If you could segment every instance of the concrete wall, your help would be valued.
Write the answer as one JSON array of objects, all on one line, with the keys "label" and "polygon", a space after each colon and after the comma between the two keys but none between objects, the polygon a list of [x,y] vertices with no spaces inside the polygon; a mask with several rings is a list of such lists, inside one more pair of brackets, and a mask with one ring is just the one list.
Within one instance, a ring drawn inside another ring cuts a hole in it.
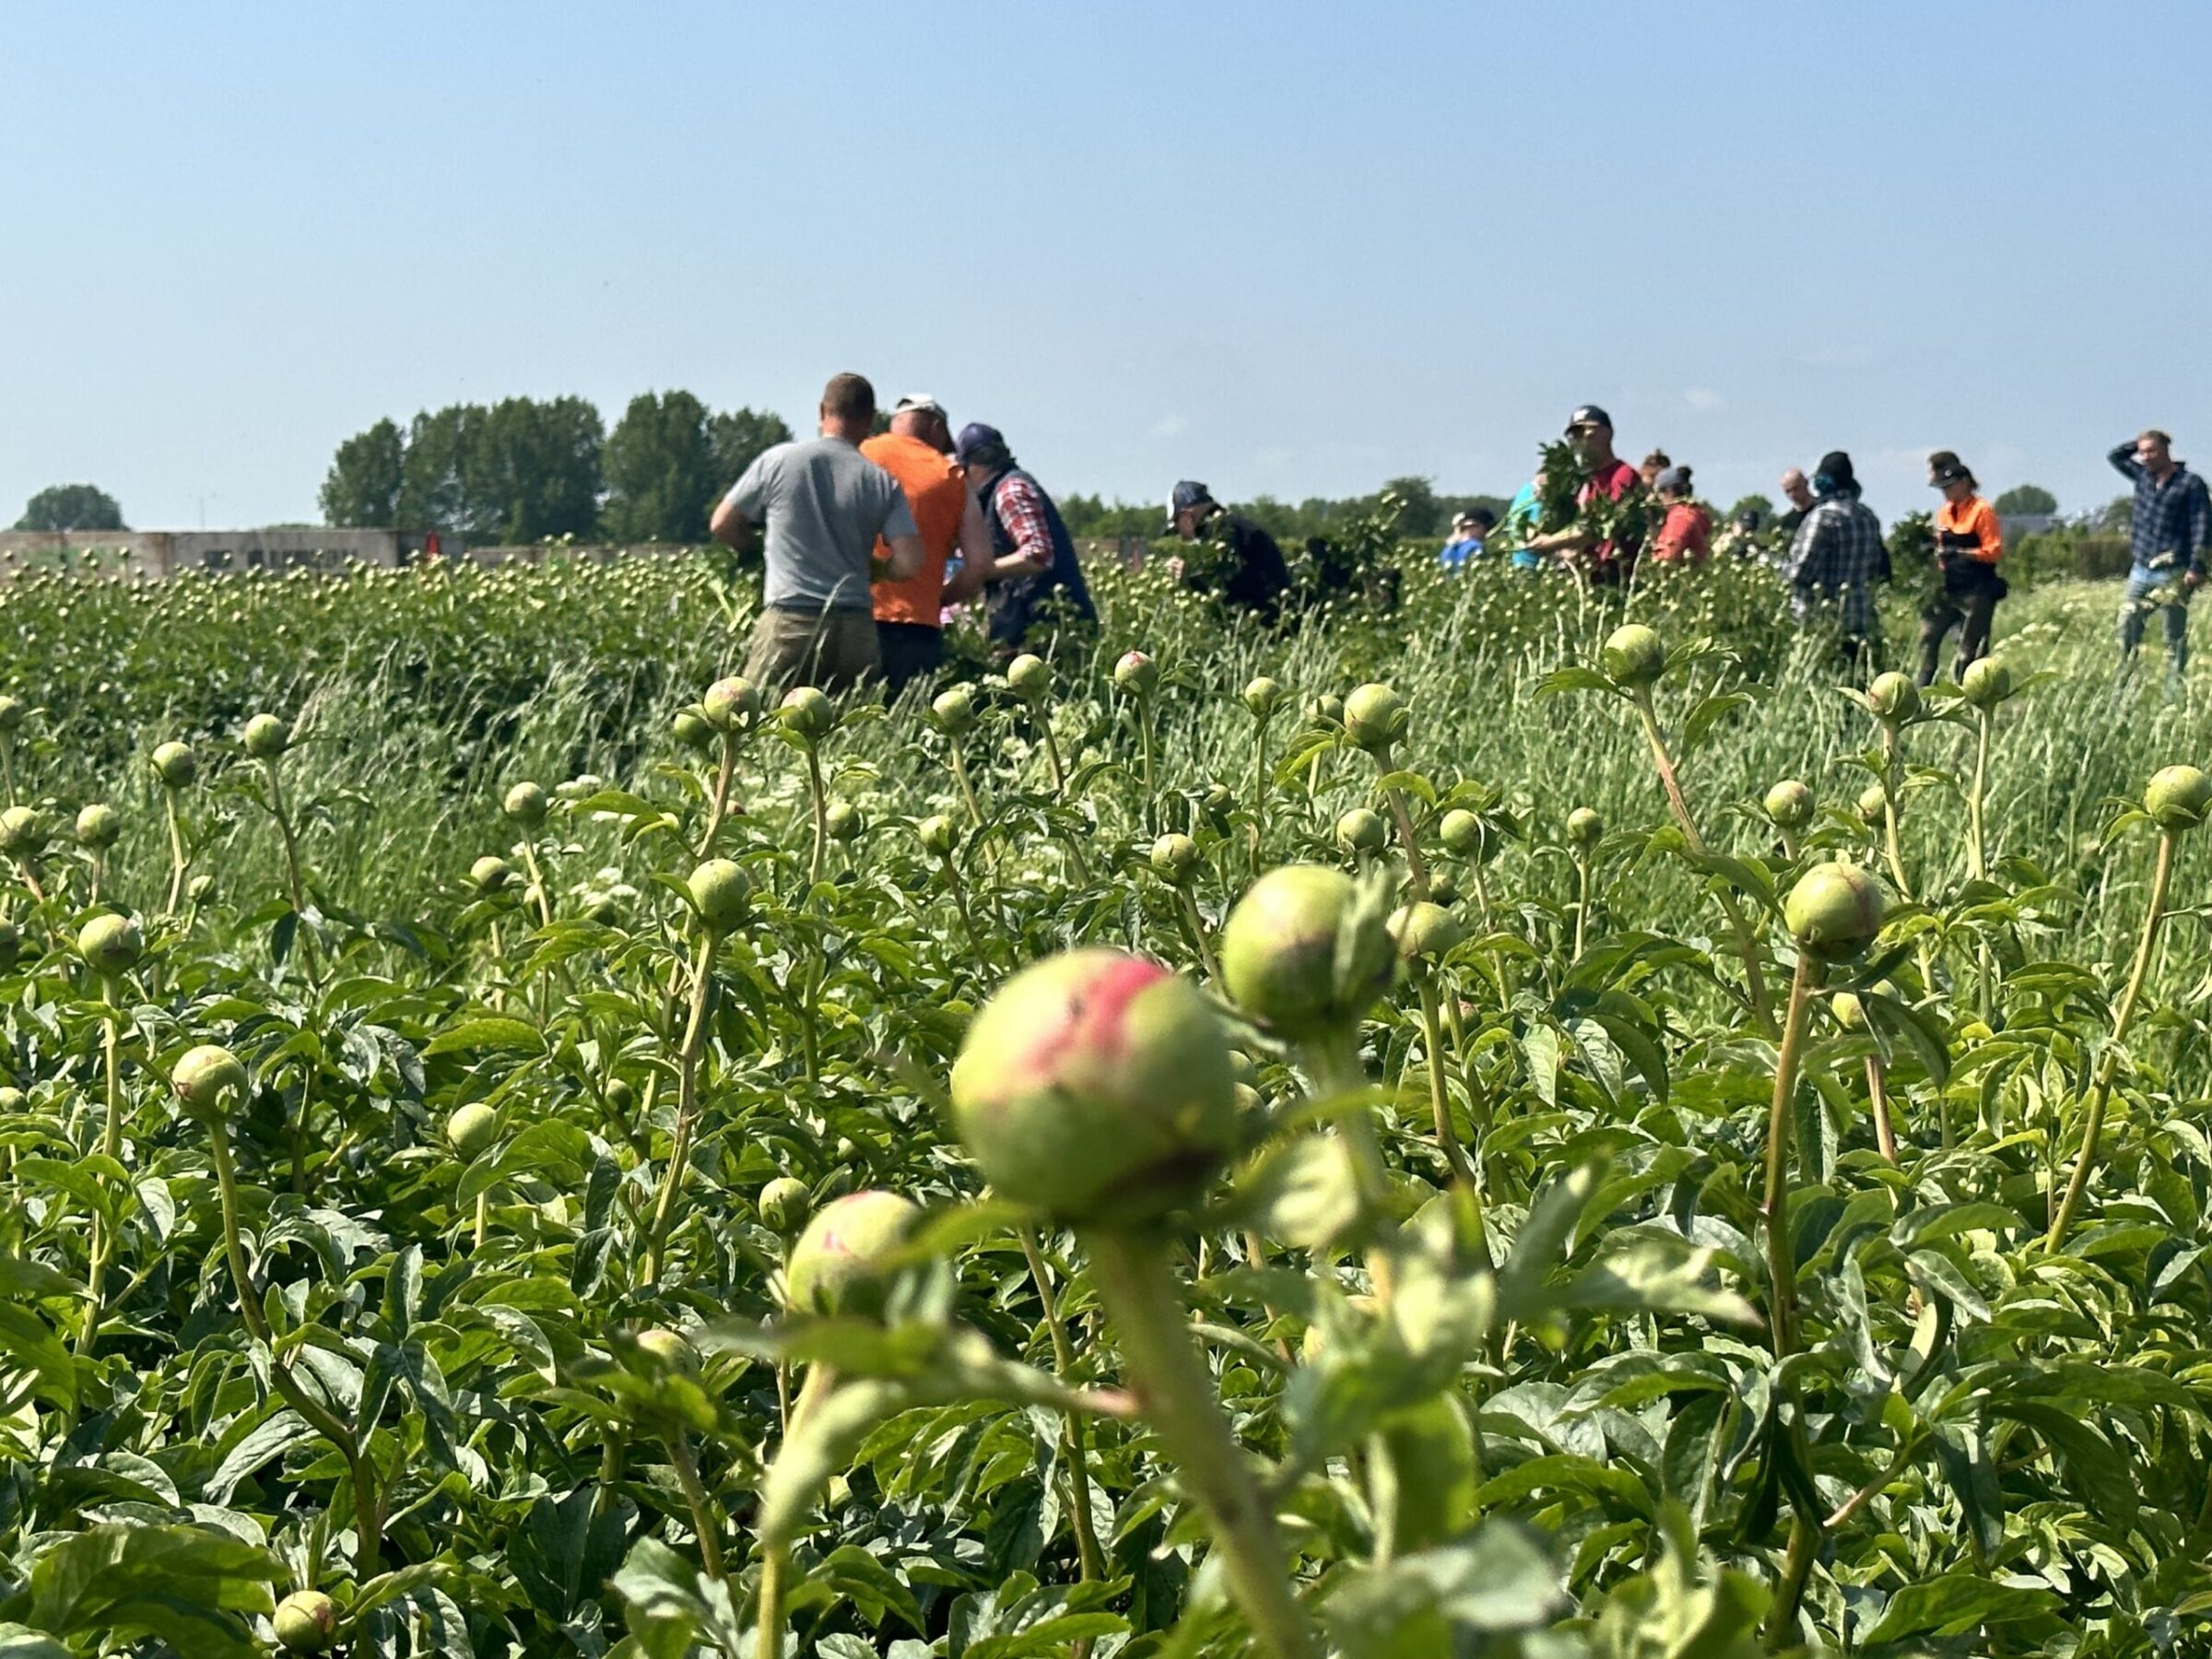
[{"label": "concrete wall", "polygon": [[[356,563],[390,568],[410,562],[423,551],[424,536],[378,529],[339,529],[310,526],[232,531],[158,532],[0,532],[0,568],[10,574],[35,568],[159,580],[180,571],[309,569],[332,570]],[[458,538],[443,538],[442,550],[450,555],[462,550]]]}]

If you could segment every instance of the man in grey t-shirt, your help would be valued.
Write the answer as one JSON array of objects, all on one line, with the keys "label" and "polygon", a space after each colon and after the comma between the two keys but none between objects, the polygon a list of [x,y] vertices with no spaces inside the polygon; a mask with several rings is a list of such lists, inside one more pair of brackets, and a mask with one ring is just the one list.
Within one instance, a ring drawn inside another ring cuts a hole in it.
[{"label": "man in grey t-shirt", "polygon": [[[856,445],[870,434],[877,405],[870,382],[849,372],[829,382],[819,408],[820,437],[772,446],[757,458],[713,512],[711,527],[715,537],[740,552],[749,551],[765,525],[765,606],[752,636],[745,674],[763,687],[806,684],[830,691],[844,690],[877,672],[879,657],[870,590],[872,578],[904,580],[920,571],[925,555],[909,503],[893,476],[862,455]],[[879,535],[888,546],[890,558],[878,568],[872,555]]]}]

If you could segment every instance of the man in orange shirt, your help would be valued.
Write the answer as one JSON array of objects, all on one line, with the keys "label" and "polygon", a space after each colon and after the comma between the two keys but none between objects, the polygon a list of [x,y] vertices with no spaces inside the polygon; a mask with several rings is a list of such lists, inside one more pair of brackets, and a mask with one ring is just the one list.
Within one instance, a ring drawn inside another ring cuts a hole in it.
[{"label": "man in orange shirt", "polygon": [[1996,567],[2003,552],[2002,528],[1993,506],[1980,496],[1974,476],[1956,455],[1943,451],[1931,457],[1931,482],[1945,495],[1935,520],[1937,560],[1943,584],[1936,600],[1922,615],[1920,685],[1932,684],[1942,643],[1951,628],[1963,622],[1954,677],[1987,652],[1995,605],[2008,590]]},{"label": "man in orange shirt", "polygon": [[[905,491],[925,554],[921,570],[910,579],[875,583],[871,593],[888,696],[895,700],[911,680],[933,674],[943,659],[942,620],[945,608],[972,596],[989,580],[1029,573],[1033,567],[1023,561],[994,562],[982,508],[967,487],[962,470],[952,459],[948,417],[933,396],[912,394],[895,405],[888,433],[867,439],[860,447],[864,456],[890,473]],[[947,567],[957,551],[960,567],[948,583]]]}]

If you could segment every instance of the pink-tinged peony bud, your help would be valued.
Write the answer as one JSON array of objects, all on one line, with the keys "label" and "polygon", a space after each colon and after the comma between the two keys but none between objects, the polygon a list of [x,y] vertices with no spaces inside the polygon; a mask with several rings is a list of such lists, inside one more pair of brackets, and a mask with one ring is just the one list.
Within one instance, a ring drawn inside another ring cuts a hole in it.
[{"label": "pink-tinged peony bud", "polygon": [[901,1195],[879,1190],[865,1190],[843,1196],[817,1212],[790,1251],[786,1265],[785,1293],[788,1307],[824,1314],[879,1312],[885,1288],[879,1264],[902,1244],[922,1215],[919,1207]]},{"label": "pink-tinged peony bud", "polygon": [[1841,961],[1858,957],[1879,933],[1886,907],[1884,893],[1877,881],[1866,871],[1847,864],[1829,863],[1814,866],[1795,884],[1783,902],[1784,924],[1801,948],[1825,961]]}]

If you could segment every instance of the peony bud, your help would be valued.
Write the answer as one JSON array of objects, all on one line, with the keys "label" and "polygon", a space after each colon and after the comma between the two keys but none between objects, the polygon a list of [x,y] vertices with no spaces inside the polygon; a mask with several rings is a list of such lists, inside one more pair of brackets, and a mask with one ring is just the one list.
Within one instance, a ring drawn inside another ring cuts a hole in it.
[{"label": "peony bud", "polygon": [[1286,695],[1285,688],[1272,677],[1261,676],[1250,681],[1241,695],[1242,703],[1255,718],[1267,719],[1278,709]]},{"label": "peony bud", "polygon": [[709,725],[723,733],[740,729],[758,717],[762,703],[759,687],[742,676],[731,676],[718,680],[709,687],[700,705],[701,713]]},{"label": "peony bud", "polygon": [[700,1370],[700,1355],[692,1344],[683,1334],[663,1327],[651,1327],[636,1333],[632,1339],[637,1349],[651,1364],[681,1375],[695,1375]]},{"label": "peony bud", "polygon": [[1866,696],[1869,708],[1878,721],[1893,729],[1912,721],[1919,712],[1921,701],[1918,687],[1909,676],[1898,671],[1889,671],[1877,676],[1869,687]]},{"label": "peony bud", "polygon": [[1600,657],[1604,671],[1616,686],[1625,689],[1648,687],[1659,681],[1665,668],[1665,648],[1656,631],[1644,624],[1630,623],[1614,629],[1601,648]]},{"label": "peony bud", "polygon": [[514,872],[506,860],[497,854],[487,854],[475,859],[470,867],[468,878],[480,893],[488,895],[499,893],[508,888],[513,879]]},{"label": "peony bud", "polygon": [[1382,755],[1406,735],[1411,714],[1396,692],[1386,684],[1371,683],[1358,688],[1345,700],[1342,717],[1346,732],[1355,744],[1372,754]]},{"label": "peony bud", "polygon": [[1112,682],[1116,688],[1137,698],[1148,697],[1157,688],[1159,677],[1158,665],[1142,652],[1129,651],[1118,660],[1112,672]]},{"label": "peony bud", "polygon": [[79,931],[76,942],[80,956],[99,975],[112,978],[127,972],[137,965],[143,954],[143,937],[135,923],[127,916],[109,912],[91,918]]},{"label": "peony bud", "polygon": [[94,851],[103,851],[112,848],[120,836],[122,826],[121,818],[110,805],[96,803],[85,806],[77,815],[75,825],[76,838],[80,844]]},{"label": "peony bud", "polygon": [[936,814],[924,818],[917,827],[918,841],[925,852],[941,858],[951,858],[958,842],[958,830],[949,816]]},{"label": "peony bud", "polygon": [[1351,853],[1370,853],[1381,851],[1387,840],[1387,828],[1381,817],[1368,808],[1353,808],[1341,815],[1335,826],[1335,836],[1340,847]]},{"label": "peony bud", "polygon": [[787,729],[809,743],[818,741],[830,733],[836,725],[836,710],[828,697],[818,688],[802,686],[786,693],[779,708],[779,718]]},{"label": "peony bud", "polygon": [[1567,818],[1565,828],[1568,841],[1573,846],[1583,849],[1594,847],[1603,837],[1605,829],[1602,818],[1594,809],[1584,806],[1573,809]]},{"label": "peony bud", "polygon": [[2212,807],[2212,779],[2193,765],[2173,765],[2163,768],[2153,776],[2146,789],[2144,799],[2146,811],[2161,830],[2177,831],[2193,828],[2203,822]]},{"label": "peony bud", "polygon": [[1151,850],[1150,862],[1154,871],[1170,882],[1180,885],[1191,879],[1195,873],[1200,855],[1195,842],[1189,835],[1171,833],[1158,837]]},{"label": "peony bud", "polygon": [[11,735],[20,729],[29,712],[27,705],[14,695],[0,695],[0,735]]},{"label": "peony bud", "polygon": [[171,739],[156,747],[150,758],[150,763],[159,781],[165,787],[174,790],[186,789],[196,782],[198,771],[195,754],[187,744]]},{"label": "peony bud", "polygon": [[35,808],[25,806],[13,806],[0,812],[0,853],[11,857],[27,859],[36,857],[45,845],[48,832],[43,818]]},{"label": "peony bud", "polygon": [[771,1181],[762,1187],[758,1199],[758,1210],[762,1224],[779,1234],[788,1235],[804,1223],[811,1208],[811,1194],[806,1183],[793,1177],[782,1176]]},{"label": "peony bud", "polygon": [[672,720],[672,732],[679,745],[695,749],[705,749],[714,741],[715,732],[700,706],[689,705],[678,711]]},{"label": "peony bud", "polygon": [[548,799],[543,788],[535,782],[524,782],[515,784],[506,793],[502,805],[504,813],[526,828],[535,828],[544,822],[549,808]]},{"label": "peony bud", "polygon": [[839,842],[847,842],[858,838],[865,826],[861,814],[852,803],[840,799],[827,803],[824,812],[824,826],[829,838]]},{"label": "peony bud", "polygon": [[1877,781],[1867,785],[1858,796],[1857,806],[1862,818],[1871,827],[1879,827],[1884,823],[1888,804],[1888,794],[1885,784]]},{"label": "peony bud", "polygon": [[1240,1144],[1240,1128],[1227,1033],[1200,990],[1158,965],[1112,949],[1070,951],[1029,968],[1007,982],[975,1018],[952,1071],[953,1125],[987,1180],[1003,1195],[1071,1223],[1129,1226],[1151,1221],[1194,1200]]},{"label": "peony bud", "polygon": [[253,759],[271,762],[285,754],[293,744],[290,730],[283,721],[272,714],[264,713],[253,716],[245,725],[242,740],[246,754]]},{"label": "peony bud", "polygon": [[1388,982],[1394,951],[1381,913],[1364,914],[1358,885],[1340,869],[1295,864],[1272,870],[1255,881],[1233,908],[1221,932],[1218,954],[1224,982],[1232,999],[1255,1020],[1292,1041],[1350,1028]]},{"label": "peony bud", "polygon": [[1345,718],[1345,706],[1344,700],[1333,694],[1324,694],[1311,700],[1306,707],[1306,717],[1312,724],[1325,727],[1341,727]]},{"label": "peony bud", "polygon": [[480,1102],[471,1102],[458,1107],[449,1117],[445,1130],[448,1146],[458,1158],[465,1161],[473,1161],[493,1144],[497,1134],[497,1114],[493,1108]]},{"label": "peony bud", "polygon": [[1764,796],[1763,806],[1771,822],[1781,830],[1791,831],[1801,830],[1810,825],[1816,816],[1817,803],[1813,792],[1802,781],[1788,779],[1772,785]]},{"label": "peony bud", "polygon": [[1051,688],[1052,677],[1049,665],[1040,657],[1030,653],[1023,653],[1014,658],[1007,665],[1006,673],[1009,689],[1018,697],[1027,701],[1035,701],[1047,694]]},{"label": "peony bud", "polygon": [[939,694],[931,704],[931,718],[938,729],[948,736],[957,738],[970,732],[975,724],[976,713],[971,694],[966,686],[955,686]]},{"label": "peony bud", "polygon": [[1411,961],[1432,961],[1449,953],[1463,939],[1464,932],[1456,918],[1440,903],[1421,900],[1396,911],[1389,920],[1389,931],[1402,959]]},{"label": "peony bud", "polygon": [[714,858],[698,865],[688,879],[687,888],[703,926],[711,933],[721,936],[734,930],[743,919],[753,885],[742,867],[729,859]]},{"label": "peony bud", "polygon": [[1812,867],[1792,888],[1783,905],[1783,922],[1801,949],[1824,961],[1841,961],[1858,957],[1880,932],[1886,905],[1885,897],[1877,882],[1865,870],[1843,863],[1826,863]]},{"label": "peony bud", "polygon": [[187,1051],[173,1065],[171,1085],[183,1114],[204,1124],[219,1121],[228,1106],[242,1100],[248,1082],[246,1070],[233,1053],[221,1045],[201,1044]]},{"label": "peony bud", "polygon": [[1980,658],[1967,666],[1961,677],[1961,688],[1967,703],[1980,710],[1993,709],[2010,698],[2014,689],[2011,672],[2002,658],[1993,655]]},{"label": "peony bud", "polygon": [[788,1254],[785,1275],[785,1303],[794,1310],[824,1313],[870,1314],[880,1311],[885,1289],[879,1264],[901,1246],[923,1213],[902,1195],[877,1190],[865,1190],[846,1195],[821,1208],[809,1221]]},{"label": "peony bud", "polygon": [[296,1653],[318,1653],[328,1650],[335,1637],[337,1624],[336,1607],[328,1594],[309,1589],[291,1594],[277,1604],[272,1618],[277,1640],[287,1652]]}]

